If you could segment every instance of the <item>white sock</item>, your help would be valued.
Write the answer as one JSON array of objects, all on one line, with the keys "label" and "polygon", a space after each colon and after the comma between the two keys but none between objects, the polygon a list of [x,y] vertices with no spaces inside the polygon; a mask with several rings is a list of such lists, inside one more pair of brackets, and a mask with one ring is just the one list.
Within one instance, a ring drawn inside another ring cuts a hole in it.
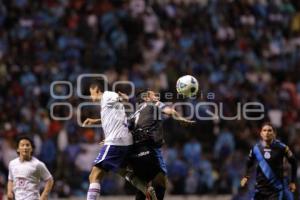
[{"label": "white sock", "polygon": [[97,199],[100,194],[100,184],[98,183],[90,183],[87,195],[87,200],[97,200]]}]

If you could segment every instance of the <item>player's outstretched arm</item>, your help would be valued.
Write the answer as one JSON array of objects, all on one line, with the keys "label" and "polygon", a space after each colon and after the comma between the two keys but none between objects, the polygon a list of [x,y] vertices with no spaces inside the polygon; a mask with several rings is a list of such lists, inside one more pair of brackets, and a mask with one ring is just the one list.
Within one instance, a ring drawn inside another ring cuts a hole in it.
[{"label": "player's outstretched arm", "polygon": [[176,120],[180,122],[182,122],[186,124],[191,124],[195,123],[195,121],[189,120],[183,117],[174,109],[169,107],[166,107],[162,109],[163,113],[173,117]]},{"label": "player's outstretched arm", "polygon": [[101,123],[101,119],[100,118],[96,119],[88,118],[83,122],[82,126],[84,127],[88,125],[96,124]]},{"label": "player's outstretched arm", "polygon": [[54,182],[53,178],[51,178],[47,180],[45,186],[45,187],[41,195],[40,200],[48,200],[48,196],[53,186]]},{"label": "player's outstretched arm", "polygon": [[13,181],[12,180],[8,180],[7,187],[7,196],[8,200],[13,200],[14,199],[13,188]]},{"label": "player's outstretched arm", "polygon": [[297,174],[297,170],[298,164],[297,166],[297,161],[291,150],[290,150],[288,146],[286,146],[285,152],[285,156],[290,164],[291,166],[291,183],[289,184],[289,188],[291,192],[295,192],[296,190],[296,184]]}]

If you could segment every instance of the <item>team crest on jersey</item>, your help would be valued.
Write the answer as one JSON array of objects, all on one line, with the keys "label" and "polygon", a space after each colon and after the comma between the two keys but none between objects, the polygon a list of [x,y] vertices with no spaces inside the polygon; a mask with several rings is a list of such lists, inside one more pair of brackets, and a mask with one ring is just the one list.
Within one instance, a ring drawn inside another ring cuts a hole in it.
[{"label": "team crest on jersey", "polygon": [[265,152],[264,155],[265,160],[266,159],[270,159],[271,157],[271,156],[270,152]]}]

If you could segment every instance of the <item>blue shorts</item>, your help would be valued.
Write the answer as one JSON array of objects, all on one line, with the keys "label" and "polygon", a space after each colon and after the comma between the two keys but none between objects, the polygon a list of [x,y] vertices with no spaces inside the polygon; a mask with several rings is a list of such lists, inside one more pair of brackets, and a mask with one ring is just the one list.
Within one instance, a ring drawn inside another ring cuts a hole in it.
[{"label": "blue shorts", "polygon": [[155,155],[159,162],[159,164],[161,171],[165,173],[166,175],[167,173],[167,168],[165,163],[163,159],[162,152],[161,154],[161,149],[159,148],[154,148]]},{"label": "blue shorts", "polygon": [[97,157],[94,161],[94,166],[98,167],[105,170],[106,171],[112,171],[116,172],[119,169],[123,167],[126,167],[127,163],[127,159],[131,149],[131,146],[122,146],[108,145],[104,145],[100,150],[100,151]]}]

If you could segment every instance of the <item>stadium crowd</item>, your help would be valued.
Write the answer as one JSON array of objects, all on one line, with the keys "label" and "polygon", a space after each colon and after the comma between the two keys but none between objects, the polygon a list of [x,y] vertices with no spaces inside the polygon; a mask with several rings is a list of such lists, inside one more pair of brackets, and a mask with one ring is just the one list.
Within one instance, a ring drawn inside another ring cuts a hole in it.
[{"label": "stadium crowd", "polygon": [[[107,75],[110,85],[119,80],[132,81],[137,89],[148,87],[160,92],[163,101],[178,101],[174,98],[168,100],[164,94],[175,91],[177,77],[190,73],[198,79],[200,87],[198,99],[185,100],[196,106],[198,102],[215,102],[227,117],[233,117],[239,112],[238,105],[248,102],[261,102],[264,106],[264,120],[246,120],[243,116],[238,120],[219,119],[209,120],[197,120],[196,125],[185,127],[168,118],[164,123],[164,131],[166,142],[163,151],[168,170],[169,182],[169,192],[173,194],[239,193],[239,182],[244,172],[248,150],[258,140],[260,123],[267,119],[277,128],[278,136],[293,149],[296,157],[300,158],[300,56],[300,1],[296,0],[123,0],[46,0],[42,1],[30,0],[1,0],[0,6],[0,186],[0,197],[6,183],[8,162],[17,156],[14,147],[16,135],[29,134],[34,138],[36,146],[35,155],[46,164],[52,173],[56,182],[53,195],[61,197],[85,196],[88,185],[88,175],[99,148],[98,142],[102,139],[101,129],[97,128],[93,129],[83,128],[78,125],[75,112],[70,120],[59,121],[51,119],[49,110],[54,100],[49,93],[52,81],[70,81],[75,87],[77,76],[86,73],[99,73]],[[113,174],[103,179],[102,190],[104,194],[122,194],[132,192],[130,187]],[[193,112],[185,107],[177,108],[185,115],[196,111],[200,117],[208,117],[207,108],[203,107]],[[72,103],[74,110],[83,100],[73,94],[69,99],[63,100]],[[65,87],[59,87],[54,90],[59,94],[65,94]],[[61,108],[57,112],[63,115],[67,112]],[[212,99],[208,94],[214,94]]]}]

